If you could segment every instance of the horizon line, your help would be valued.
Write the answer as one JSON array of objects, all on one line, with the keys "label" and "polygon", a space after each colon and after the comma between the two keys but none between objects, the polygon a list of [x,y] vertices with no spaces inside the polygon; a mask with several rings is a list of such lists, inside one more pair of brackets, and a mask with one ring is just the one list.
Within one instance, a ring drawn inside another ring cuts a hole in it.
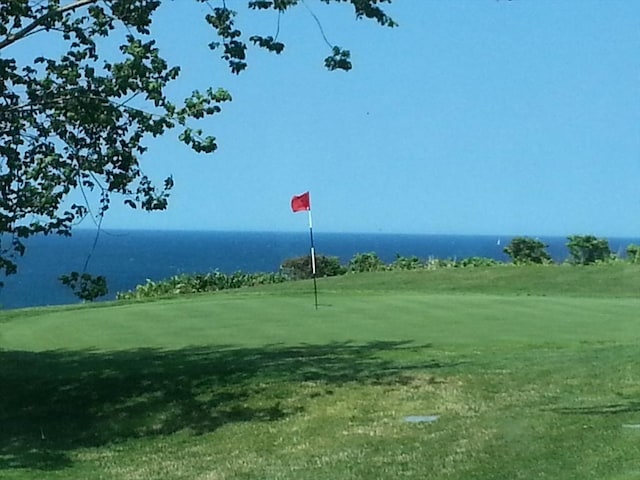
[{"label": "horizon line", "polygon": [[[314,234],[319,235],[377,235],[430,236],[465,237],[492,237],[498,240],[520,237],[535,238],[566,238],[573,235],[593,235],[600,238],[621,238],[625,239],[640,238],[640,234],[616,234],[604,235],[591,232],[587,233],[539,233],[535,234],[521,233],[517,234],[507,233],[453,233],[431,232],[397,232],[369,231],[320,231],[314,230]],[[284,230],[233,229],[176,228],[131,228],[121,227],[109,228],[101,227],[101,231],[107,234],[111,232],[155,232],[190,233],[216,233],[227,234],[240,233],[263,234],[299,234],[308,235],[308,229]],[[86,227],[74,227],[74,231],[94,232],[98,229],[94,226]]]}]

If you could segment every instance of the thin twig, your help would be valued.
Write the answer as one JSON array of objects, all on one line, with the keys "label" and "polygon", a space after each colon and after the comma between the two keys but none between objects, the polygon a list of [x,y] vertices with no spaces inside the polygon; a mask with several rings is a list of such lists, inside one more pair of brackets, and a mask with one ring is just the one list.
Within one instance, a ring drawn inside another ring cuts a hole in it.
[{"label": "thin twig", "polygon": [[274,41],[277,41],[280,31],[280,24],[282,11],[278,10],[277,23],[277,27],[274,39]]},{"label": "thin twig", "polygon": [[325,42],[330,48],[331,48],[335,47],[329,41],[326,35],[325,34],[323,27],[318,17],[317,16],[306,3],[304,0],[301,0],[301,2],[309,12],[317,24],[321,34]]},{"label": "thin twig", "polygon": [[97,226],[96,234],[94,238],[93,244],[91,250],[87,256],[83,268],[82,273],[86,273],[88,266],[93,254],[96,250],[97,244],[101,231],[102,222],[104,217],[104,212],[99,215],[99,220],[96,226]]}]

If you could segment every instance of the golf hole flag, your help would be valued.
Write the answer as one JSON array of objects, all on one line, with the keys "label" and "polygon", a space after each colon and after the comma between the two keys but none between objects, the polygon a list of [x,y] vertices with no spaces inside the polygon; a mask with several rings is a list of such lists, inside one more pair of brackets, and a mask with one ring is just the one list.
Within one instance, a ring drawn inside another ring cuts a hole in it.
[{"label": "golf hole flag", "polygon": [[291,207],[293,212],[307,211],[309,222],[310,242],[311,246],[310,250],[311,270],[314,288],[315,308],[318,309],[317,289],[316,278],[316,267],[315,250],[313,236],[313,231],[309,192],[308,191],[300,195],[294,195],[291,200]]},{"label": "golf hole flag", "polygon": [[295,195],[293,196],[291,202],[291,207],[294,213],[301,211],[310,211],[310,200],[309,191],[297,196]]}]

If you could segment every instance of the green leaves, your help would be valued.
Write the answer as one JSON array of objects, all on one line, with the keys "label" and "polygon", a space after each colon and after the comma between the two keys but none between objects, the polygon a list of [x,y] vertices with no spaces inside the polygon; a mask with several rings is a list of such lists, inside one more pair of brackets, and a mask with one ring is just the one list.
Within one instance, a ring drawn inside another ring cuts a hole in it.
[{"label": "green leaves", "polygon": [[611,259],[612,254],[607,240],[595,237],[594,235],[572,235],[567,237],[568,241],[567,246],[571,256],[571,263],[579,265],[588,265],[600,262],[605,262]]},{"label": "green leaves", "polygon": [[[394,27],[399,25],[383,11],[380,7],[375,4],[380,3],[391,3],[391,0],[379,0],[374,1],[366,0],[353,0],[352,3],[355,9],[356,17],[360,19],[364,17],[376,20],[381,25],[389,27]],[[329,4],[329,0],[322,0]]]},{"label": "green leaves", "polygon": [[275,41],[275,39],[271,36],[263,37],[258,35],[250,36],[250,41],[262,48],[275,53],[279,54],[283,51],[285,46],[283,43]]},{"label": "green leaves", "polygon": [[342,70],[347,71],[351,70],[352,66],[350,59],[350,51],[344,50],[337,46],[334,46],[332,50],[333,54],[325,58],[325,65],[327,69],[331,71],[336,70]]},{"label": "green leaves", "polygon": [[627,259],[630,263],[636,264],[640,263],[640,245],[633,244],[629,244],[626,249]]},{"label": "green leaves", "polygon": [[[285,274],[287,278],[294,280],[308,279],[312,277],[312,264],[310,255],[286,259],[281,266],[281,272]],[[346,274],[347,269],[341,265],[338,257],[321,255],[316,255],[315,261],[316,269],[316,277],[328,277]]]},{"label": "green leaves", "polygon": [[[222,40],[223,51],[222,58],[228,62],[231,72],[237,74],[244,70],[248,66],[245,61],[246,55],[246,44],[238,39],[243,33],[235,28],[233,19],[237,13],[225,7],[213,9],[213,14],[206,15],[205,20],[216,30],[217,34]],[[212,50],[220,47],[220,42],[212,42],[209,45]]]},{"label": "green leaves", "polygon": [[260,10],[260,9],[264,10],[272,8],[274,2],[270,1],[261,0],[257,0],[255,1],[249,1],[248,4],[249,9]]},{"label": "green leaves", "polygon": [[58,278],[62,284],[70,287],[78,298],[84,301],[92,301],[108,293],[106,278],[103,276],[96,276],[86,273],[81,274],[74,271],[67,275],[63,275]]},{"label": "green leaves", "polygon": [[386,266],[375,252],[368,252],[366,253],[357,253],[349,262],[348,267],[349,271],[359,273],[385,270]]},{"label": "green leaves", "polygon": [[552,262],[552,260],[546,249],[549,246],[537,239],[522,237],[514,237],[511,241],[503,250],[506,254],[510,256],[514,264],[518,265],[533,264],[547,264]]},{"label": "green leaves", "polygon": [[213,153],[217,148],[216,139],[212,136],[203,137],[203,131],[199,129],[186,128],[179,136],[179,140],[189,146],[195,151],[199,153]]},{"label": "green leaves", "polygon": [[116,300],[126,300],[143,299],[209,292],[231,289],[235,289],[260,285],[276,284],[286,282],[290,278],[280,272],[274,273],[246,273],[239,271],[229,274],[214,271],[210,273],[182,274],[158,281],[147,280],[145,284],[136,286],[134,290],[125,292],[117,292]]},{"label": "green leaves", "polygon": [[[174,180],[169,176],[159,187],[143,172],[142,161],[152,139],[174,130],[179,139],[197,153],[213,153],[217,148],[216,138],[205,131],[201,121],[222,111],[222,104],[232,100],[227,89],[210,87],[205,91],[196,91],[183,100],[170,97],[170,86],[179,79],[180,67],[169,63],[162,55],[153,36],[153,14],[169,0],[50,0],[41,2],[15,0],[0,2],[0,233],[9,239],[0,248],[0,269],[9,274],[17,271],[12,258],[25,252],[23,239],[40,234],[70,235],[74,225],[90,214],[100,220],[110,208],[112,195],[121,195],[126,206],[147,210],[166,209]],[[222,6],[211,7],[205,18],[214,37],[210,44],[235,75],[247,69],[249,49],[260,48],[279,55],[286,46],[275,36],[256,34],[245,36],[235,23],[238,12],[229,8],[222,1]],[[386,26],[395,25],[378,6],[385,0],[322,0],[326,3],[350,2],[354,7],[356,18],[371,18]],[[247,8],[265,15],[273,14],[274,28],[279,31],[279,16],[303,2],[296,0],[248,1]],[[44,48],[36,55],[30,56],[11,46],[32,35],[44,46],[50,39],[62,48],[54,54]],[[348,70],[352,68],[349,50],[333,47],[324,64],[330,70]],[[92,292],[92,279],[82,275],[66,277],[66,283],[84,297]],[[66,206],[67,197],[79,189],[87,204]],[[88,198],[95,198],[96,205],[90,205]],[[94,191],[95,195],[88,197],[85,191]],[[104,37],[113,37],[114,41],[104,41]],[[322,36],[322,27],[316,17]]]}]

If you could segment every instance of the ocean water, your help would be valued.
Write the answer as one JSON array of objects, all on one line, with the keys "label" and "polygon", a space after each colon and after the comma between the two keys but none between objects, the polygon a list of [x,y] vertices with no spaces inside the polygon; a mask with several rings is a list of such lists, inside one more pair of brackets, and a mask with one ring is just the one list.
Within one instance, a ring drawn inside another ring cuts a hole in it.
[{"label": "ocean water", "polygon": [[[309,233],[245,232],[150,231],[114,231],[101,233],[88,265],[89,273],[105,275],[109,283],[109,295],[102,300],[114,299],[116,292],[129,290],[149,279],[158,280],[182,273],[210,272],[216,270],[226,273],[237,271],[254,272],[275,272],[285,259],[307,254],[309,250]],[[71,238],[55,237],[39,237],[28,240],[26,256],[18,259],[19,273],[5,278],[0,276],[5,285],[0,291],[0,305],[5,309],[49,305],[77,303],[77,298],[57,280],[60,275],[74,271],[81,271],[92,248],[96,232],[91,230],[77,230]],[[492,258],[503,261],[509,260],[502,250],[512,237],[499,235],[482,236],[328,233],[313,232],[317,254],[337,256],[345,265],[356,253],[375,252],[387,263],[393,262],[395,255],[459,259],[475,256]],[[549,245],[548,251],[555,261],[564,261],[568,256],[565,237],[538,237]],[[609,238],[611,250],[621,255],[629,243],[640,243],[638,238]]]}]

